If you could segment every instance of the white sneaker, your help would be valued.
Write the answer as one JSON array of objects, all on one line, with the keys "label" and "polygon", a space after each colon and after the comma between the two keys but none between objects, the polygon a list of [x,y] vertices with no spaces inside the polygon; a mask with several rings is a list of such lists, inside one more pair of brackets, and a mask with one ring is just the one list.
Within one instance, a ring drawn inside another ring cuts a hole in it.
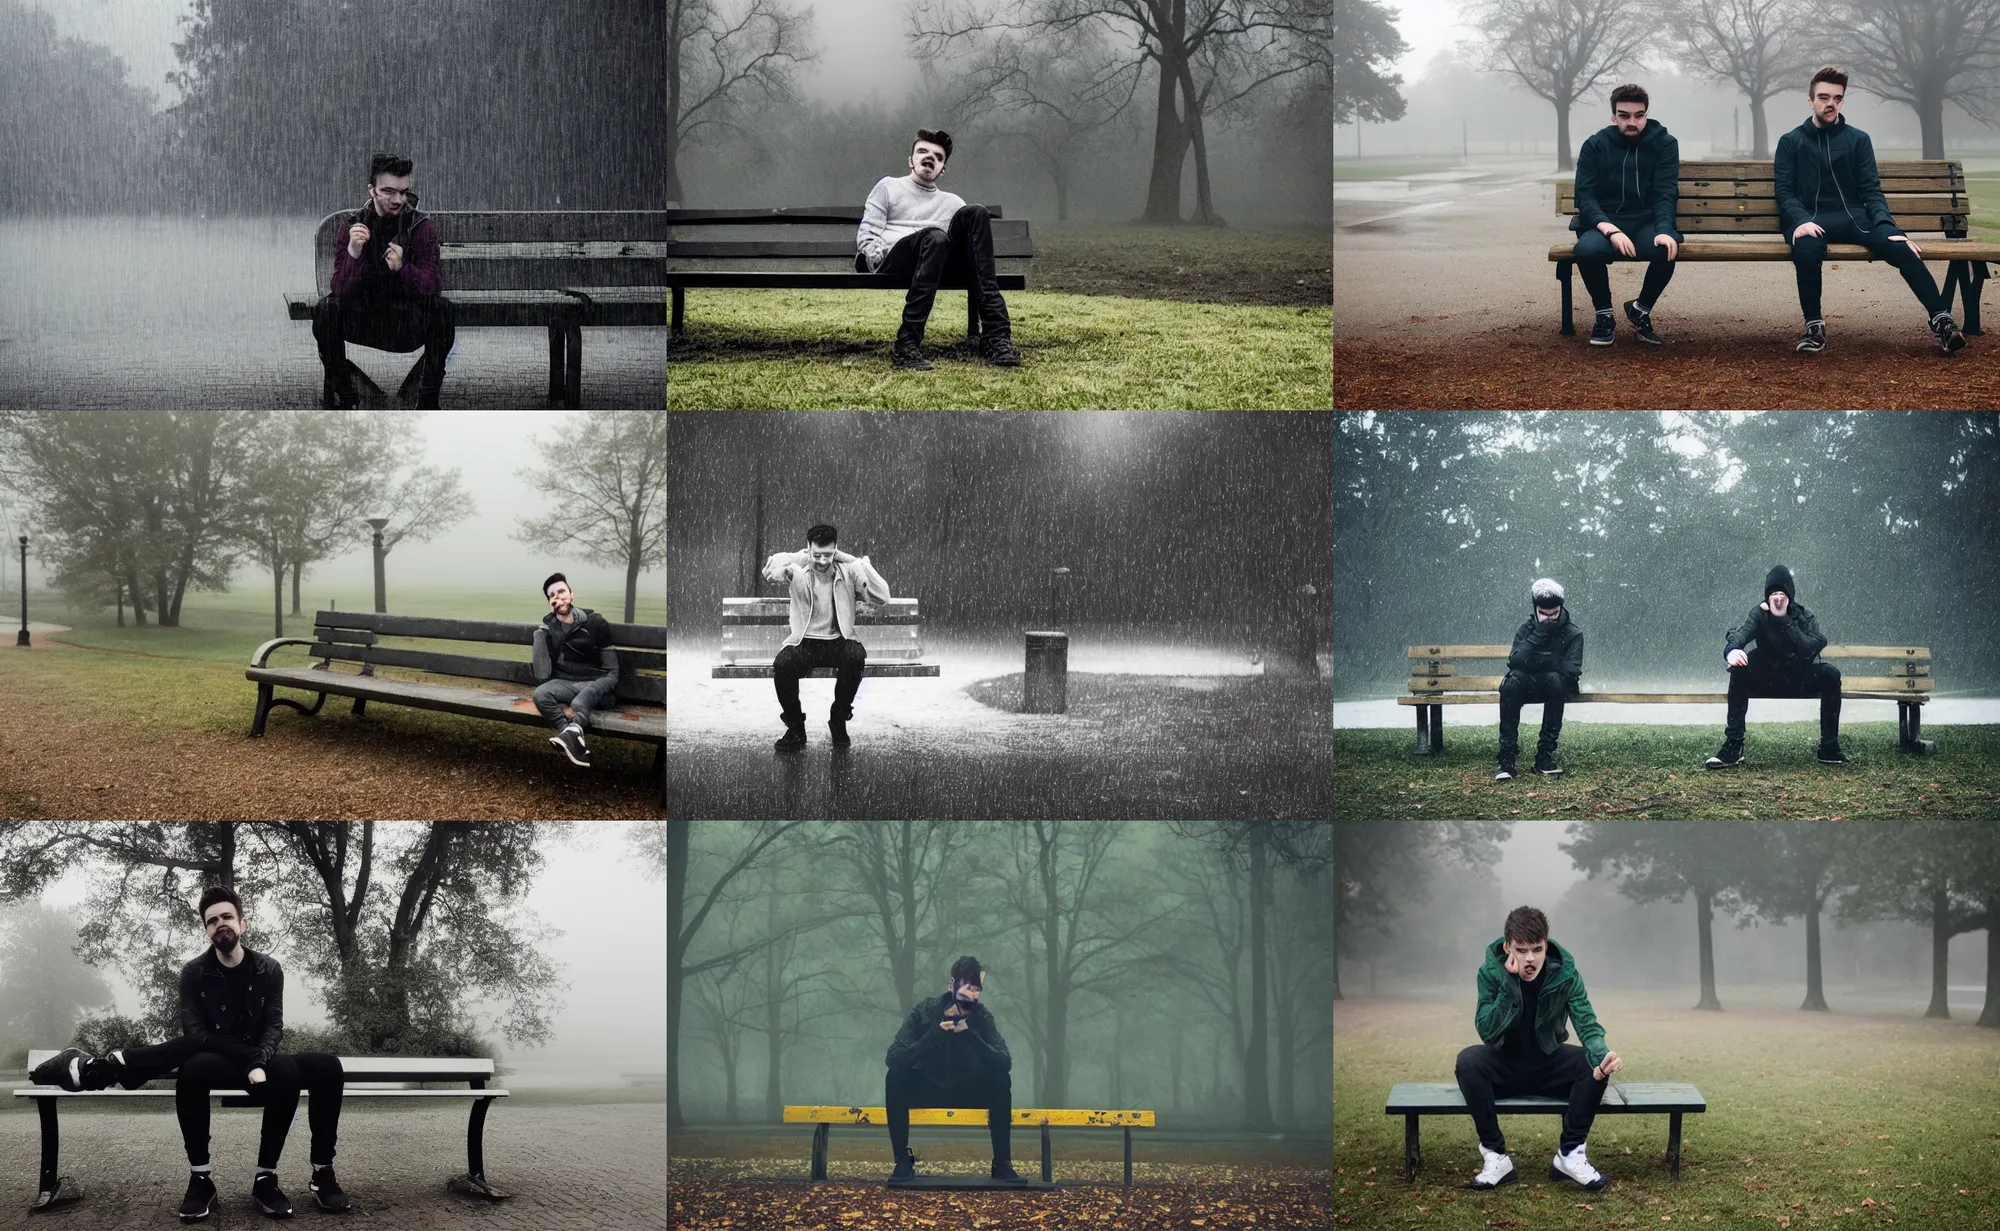
[{"label": "white sneaker", "polygon": [[1601,1191],[1608,1183],[1607,1179],[1588,1162],[1585,1143],[1577,1146],[1567,1154],[1559,1152],[1554,1156],[1548,1175],[1549,1180],[1570,1179],[1588,1191]]},{"label": "white sneaker", "polygon": [[1479,1148],[1484,1161],[1484,1167],[1467,1187],[1477,1190],[1488,1190],[1519,1180],[1519,1175],[1508,1154],[1489,1151],[1482,1143]]}]

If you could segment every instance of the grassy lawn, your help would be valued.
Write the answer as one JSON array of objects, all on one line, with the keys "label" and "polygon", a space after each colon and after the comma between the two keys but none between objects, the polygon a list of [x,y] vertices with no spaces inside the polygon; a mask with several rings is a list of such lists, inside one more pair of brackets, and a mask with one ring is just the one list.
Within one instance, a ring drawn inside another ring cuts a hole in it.
[{"label": "grassy lawn", "polygon": [[1597,992],[1592,1002],[1627,1067],[1617,1080],[1690,1082],[1701,1089],[1710,1110],[1685,1117],[1681,1178],[1670,1180],[1664,1160],[1666,1116],[1606,1116],[1595,1120],[1589,1159],[1612,1183],[1596,1194],[1545,1179],[1561,1123],[1555,1116],[1503,1116],[1501,1122],[1522,1181],[1485,1194],[1462,1189],[1480,1163],[1469,1118],[1427,1117],[1421,1122],[1423,1165],[1413,1184],[1402,1180],[1403,1119],[1381,1113],[1389,1089],[1397,1081],[1450,1082],[1457,1050],[1473,1043],[1469,974],[1464,995],[1445,1004],[1369,998],[1335,1004],[1335,1226],[1399,1228],[1625,1228],[1693,1225],[1778,1231],[1898,1225],[1936,1231],[1990,1231],[2000,1219],[2000,1069],[1993,1064],[2000,1031],[1921,1018],[1921,997],[1907,1016],[1808,1013],[1776,1006],[1754,1007],[1724,991],[1726,1013],[1688,1011],[1694,989],[1678,994]]},{"label": "grassy lawn", "polygon": [[[1896,727],[1886,723],[1842,724],[1842,745],[1852,763],[1842,767],[1820,766],[1814,759],[1817,723],[1754,723],[1748,728],[1745,765],[1729,771],[1705,771],[1700,764],[1721,743],[1718,727],[1631,724],[1567,724],[1557,756],[1566,773],[1553,780],[1529,774],[1508,783],[1494,783],[1497,728],[1452,727],[1448,717],[1444,756],[1415,757],[1415,729],[1344,729],[1334,732],[1336,819],[1444,818],[1457,819],[1609,818],[1664,819],[1984,818],[2000,815],[2000,725],[1926,726],[1924,735],[1938,743],[1938,755],[1918,758],[1898,752]],[[1523,723],[1521,768],[1526,771],[1533,757],[1534,729]]]}]

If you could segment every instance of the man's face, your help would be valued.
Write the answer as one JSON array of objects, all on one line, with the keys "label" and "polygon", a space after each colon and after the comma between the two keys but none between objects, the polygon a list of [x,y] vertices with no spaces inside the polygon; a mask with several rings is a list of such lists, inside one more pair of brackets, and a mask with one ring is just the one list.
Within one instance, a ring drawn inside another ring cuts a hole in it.
[{"label": "man's face", "polygon": [[1620,102],[1614,108],[1614,119],[1622,135],[1629,138],[1638,136],[1645,128],[1647,121],[1647,108],[1645,104],[1630,102]]},{"label": "man's face", "polygon": [[1779,616],[1785,615],[1788,611],[1790,599],[1786,592],[1779,590],[1771,592],[1767,597],[1767,602],[1772,613]]},{"label": "man's face", "polygon": [[242,939],[245,929],[243,920],[234,905],[226,900],[211,905],[203,916],[205,931],[219,953],[227,954],[233,952]]},{"label": "man's face", "polygon": [[1511,940],[1507,941],[1509,951],[1515,957],[1520,977],[1525,981],[1533,981],[1546,963],[1547,941],[1544,939],[1530,943]]},{"label": "man's face", "polygon": [[1829,81],[1821,81],[1811,87],[1809,95],[1812,110],[1822,124],[1832,124],[1839,115],[1844,99],[1844,87]]},{"label": "man's face", "polygon": [[927,187],[933,184],[942,174],[946,166],[947,156],[942,146],[934,143],[921,141],[916,143],[910,156],[909,163],[913,176],[918,182]]},{"label": "man's face", "polygon": [[1535,610],[1537,622],[1546,622],[1555,620],[1561,615],[1562,607],[1558,605],[1552,608],[1544,608],[1537,606]]},{"label": "man's face", "polygon": [[957,997],[961,1002],[976,1003],[981,995],[982,987],[980,983],[957,981],[955,987]]},{"label": "man's face", "polygon": [[838,543],[817,544],[809,543],[807,549],[810,555],[812,565],[815,570],[822,573],[828,572],[832,568]]},{"label": "man's face", "polygon": [[384,173],[376,176],[368,187],[368,195],[374,203],[376,212],[384,216],[394,216],[402,212],[413,177],[409,175],[397,176]]},{"label": "man's face", "polygon": [[573,606],[573,595],[567,583],[559,581],[554,583],[548,588],[547,597],[551,609],[559,618],[569,616]]}]

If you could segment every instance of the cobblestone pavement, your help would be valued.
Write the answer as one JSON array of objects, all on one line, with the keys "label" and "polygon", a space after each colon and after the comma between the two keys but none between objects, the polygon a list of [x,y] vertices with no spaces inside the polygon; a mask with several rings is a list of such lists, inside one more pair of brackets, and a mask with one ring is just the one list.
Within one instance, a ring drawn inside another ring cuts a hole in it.
[{"label": "cobblestone pavement", "polygon": [[[353,1225],[421,1231],[480,1228],[496,1231],[661,1231],[666,1209],[665,1105],[510,1106],[503,1099],[490,1112],[484,1138],[488,1181],[511,1198],[496,1202],[449,1193],[445,1181],[464,1171],[467,1107],[377,1109],[350,1102],[343,1110],[336,1170],[354,1204]],[[0,1114],[0,1228],[82,1231],[182,1226],[175,1214],[188,1178],[176,1120],[169,1106],[143,1112],[62,1112],[62,1171],[84,1188],[83,1201],[31,1216],[39,1165],[39,1127],[35,1114]],[[262,1226],[266,1221],[249,1200],[260,1118],[253,1110],[217,1109],[211,1153],[225,1204],[211,1227]],[[303,1102],[279,1165],[281,1184],[305,1221],[334,1220],[309,1206],[306,1108]]]}]

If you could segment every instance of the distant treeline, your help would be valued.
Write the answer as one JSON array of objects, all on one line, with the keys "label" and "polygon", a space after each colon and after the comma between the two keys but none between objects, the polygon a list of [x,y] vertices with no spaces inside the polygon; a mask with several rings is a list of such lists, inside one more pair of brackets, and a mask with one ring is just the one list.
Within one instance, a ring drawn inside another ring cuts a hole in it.
[{"label": "distant treeline", "polygon": [[153,93],[128,82],[125,64],[100,46],[59,37],[51,17],[20,0],[0,0],[0,207],[16,212],[167,212],[316,214],[360,201],[369,156],[378,149],[412,157],[426,208],[641,208],[664,202],[664,7],[651,0],[348,0],[338,5],[269,4],[243,0],[195,0],[172,77],[183,98],[163,111]]}]

